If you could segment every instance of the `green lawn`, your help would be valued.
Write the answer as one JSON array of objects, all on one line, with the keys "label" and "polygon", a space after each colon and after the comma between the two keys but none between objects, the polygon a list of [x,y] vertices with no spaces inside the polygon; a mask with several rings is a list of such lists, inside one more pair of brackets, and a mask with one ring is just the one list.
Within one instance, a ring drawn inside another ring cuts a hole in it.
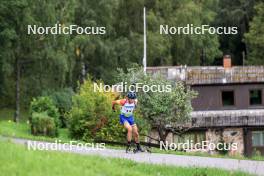
[{"label": "green lawn", "polygon": [[51,141],[60,140],[62,141],[60,142],[67,142],[71,140],[68,136],[68,129],[59,129],[59,136],[56,138],[47,137],[43,136],[35,136],[30,133],[30,129],[29,124],[25,123],[27,122],[14,123],[14,122],[10,120],[6,121],[2,120],[1,122],[0,120],[0,135],[10,137],[22,138],[36,140],[53,142]]},{"label": "green lawn", "polygon": [[61,176],[59,175],[68,176],[81,176],[85,175],[94,176],[116,176],[114,175],[123,176],[143,176],[153,175],[160,176],[211,176],[225,176],[236,175],[238,176],[249,175],[241,172],[230,172],[217,169],[201,168],[193,168],[171,167],[160,165],[155,165],[135,163],[135,162],[123,159],[114,159],[83,155],[73,154],[60,152],[42,151],[29,151],[23,145],[19,145],[8,142],[4,142],[0,140],[0,172],[2,176],[48,176]]}]

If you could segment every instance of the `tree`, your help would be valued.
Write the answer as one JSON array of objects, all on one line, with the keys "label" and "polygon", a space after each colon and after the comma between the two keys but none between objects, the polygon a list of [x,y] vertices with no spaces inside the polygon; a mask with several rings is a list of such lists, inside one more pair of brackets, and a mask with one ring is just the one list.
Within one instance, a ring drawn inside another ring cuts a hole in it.
[{"label": "tree", "polygon": [[260,3],[255,6],[256,14],[253,19],[251,23],[250,21],[250,28],[249,32],[245,34],[245,40],[248,46],[249,51],[248,56],[247,64],[254,65],[263,65],[264,63],[263,54],[264,56],[264,25],[263,27],[264,19],[264,3]]},{"label": "tree", "polygon": [[[236,65],[241,65],[245,64],[245,59],[246,61],[248,52],[247,50],[247,45],[243,39],[245,33],[248,33],[249,29],[249,24],[252,19],[254,15],[254,6],[261,0],[221,0],[218,5],[215,9],[217,15],[213,23],[216,26],[224,26],[228,27],[230,26],[234,26],[238,27],[238,34],[234,35],[221,35],[219,36],[221,47],[220,45],[220,49],[226,54],[232,55],[232,63]],[[221,63],[222,65],[222,58],[220,58],[218,62],[217,59],[215,63]]]},{"label": "tree", "polygon": [[[3,19],[0,25],[0,48],[2,52],[0,56],[4,68],[2,71],[5,76],[4,81],[6,87],[4,88],[16,93],[11,95],[12,105],[16,103],[16,112],[14,117],[14,121],[19,121],[20,101],[23,96],[23,103],[29,103],[32,96],[39,95],[40,92],[48,87],[59,88],[64,87],[67,81],[68,75],[72,67],[71,68],[72,63],[70,49],[71,44],[69,36],[36,35],[27,35],[27,25],[31,24],[35,24],[39,26],[49,26],[58,23],[65,24],[70,23],[72,8],[74,7],[73,0],[65,2],[63,1],[44,1],[46,2],[23,0],[10,0],[12,1],[2,0],[0,7],[0,19]],[[14,81],[16,86],[12,86]],[[10,99],[7,95],[5,99]]]},{"label": "tree", "polygon": [[[148,66],[173,65],[187,64],[190,65],[198,65],[203,64],[208,65],[212,63],[215,57],[219,57],[221,53],[219,49],[218,35],[203,34],[205,35],[160,35],[159,30],[160,24],[166,24],[170,26],[185,26],[188,24],[193,24],[200,27],[203,24],[211,24],[215,18],[216,14],[213,10],[217,0],[211,1],[196,1],[192,0],[178,1],[161,0],[155,1],[148,0],[142,1],[124,0],[120,1],[117,11],[116,33],[128,39],[131,44],[131,53],[128,51],[129,62],[141,63],[143,43],[142,39],[143,37],[143,27],[142,10],[145,5],[147,9],[147,25],[148,61]],[[201,62],[201,54],[205,55],[204,63]]]},{"label": "tree", "polygon": [[[145,92],[144,89],[138,89],[137,95],[139,101],[138,108],[142,114],[143,118],[147,119],[152,128],[154,128],[158,130],[159,137],[161,141],[165,142],[167,136],[170,131],[180,131],[183,127],[190,119],[190,113],[192,110],[191,99],[195,97],[196,93],[184,86],[183,82],[172,82],[167,80],[161,75],[145,75],[142,68],[130,68],[126,74],[123,70],[119,70],[119,74],[116,79],[124,83],[126,82],[128,86],[132,85],[143,84],[149,87],[155,86],[159,86],[160,92],[150,91]],[[166,89],[167,85],[171,89]]]},{"label": "tree", "polygon": [[[74,22],[78,25],[84,27],[90,26],[99,27],[106,27],[106,35],[79,35],[75,36],[74,41],[74,46],[80,50],[80,54],[77,58],[77,62],[76,66],[77,68],[74,73],[75,79],[80,77],[85,78],[87,73],[93,75],[95,79],[99,78],[104,80],[107,83],[111,83],[111,77],[115,74],[115,69],[112,69],[117,67],[117,57],[114,48],[116,44],[115,39],[115,30],[113,26],[114,21],[115,17],[115,10],[117,7],[118,1],[114,0],[104,1],[106,0],[93,0],[87,1],[83,0],[77,3],[77,7],[75,13],[75,18]],[[82,69],[83,75],[80,75]]]},{"label": "tree", "polygon": [[[258,64],[262,62],[255,58],[261,57],[261,39],[256,36],[262,33],[260,29],[254,29],[254,23],[261,25],[261,12],[256,16],[249,33],[249,23],[255,14],[253,6],[262,0],[236,0],[232,1],[226,0],[184,0],[180,1],[174,0],[88,0],[66,0],[56,0],[37,1],[27,0],[2,0],[0,6],[0,82],[1,86],[0,91],[0,106],[11,107],[16,105],[17,113],[15,121],[19,115],[19,104],[27,108],[32,98],[39,95],[47,89],[56,91],[66,87],[78,88],[78,82],[82,82],[88,73],[96,79],[101,79],[107,84],[115,84],[113,77],[117,74],[116,68],[130,68],[133,63],[141,64],[143,55],[143,6],[147,8],[147,44],[148,66],[179,65],[210,65],[225,52],[230,52],[234,54],[234,64],[242,64],[242,53],[249,54],[248,64]],[[223,35],[219,36],[206,34],[202,35],[160,35],[159,30],[160,24],[172,26],[185,26],[190,23],[197,27],[206,24],[213,26],[239,26],[239,35]],[[52,26],[56,24],[66,25],[75,24],[84,27],[93,26],[106,27],[106,35],[27,35],[27,24],[42,26]],[[245,42],[241,40],[246,32]]]},{"label": "tree", "polygon": [[[24,32],[22,28],[23,25],[32,22],[29,14],[29,10],[27,7],[28,4],[27,1],[21,1],[2,1],[0,6],[1,14],[1,18],[6,19],[0,26],[1,32],[0,36],[1,42],[0,48],[2,52],[1,56],[1,60],[2,60],[4,64],[8,66],[6,71],[7,75],[12,77],[12,72],[16,83],[16,110],[14,120],[16,123],[19,119],[20,103],[20,84],[21,64],[22,60],[26,59],[25,55],[23,51],[28,45],[22,43],[28,41],[25,34],[23,35]],[[29,44],[31,43],[26,43]]]}]

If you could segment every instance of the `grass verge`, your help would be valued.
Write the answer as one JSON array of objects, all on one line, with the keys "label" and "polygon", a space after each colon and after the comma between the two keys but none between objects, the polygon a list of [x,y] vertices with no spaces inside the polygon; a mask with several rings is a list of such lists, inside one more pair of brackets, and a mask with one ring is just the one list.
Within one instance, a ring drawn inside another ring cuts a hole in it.
[{"label": "grass verge", "polygon": [[0,135],[8,137],[21,138],[35,140],[40,141],[44,141],[53,142],[56,140],[60,140],[63,142],[68,142],[71,140],[68,136],[68,129],[59,129],[59,136],[56,138],[47,137],[43,136],[35,136],[31,134],[29,126],[30,125],[25,122],[15,123],[14,122],[10,120],[6,121],[2,120],[1,122],[0,120]]},{"label": "grass verge", "polygon": [[73,176],[71,175],[80,176],[86,175],[97,176],[141,176],[143,175],[148,176],[152,175],[165,176],[212,176],[245,176],[250,174],[239,172],[224,171],[224,170],[209,168],[188,168],[159,165],[154,165],[138,163],[128,160],[122,159],[104,158],[96,156],[92,156],[73,154],[60,152],[42,151],[28,151],[25,147],[8,142],[4,142],[0,140],[0,151],[5,151],[0,153],[0,167],[1,175],[15,176],[19,175],[33,176],[37,175],[40,176],[61,176],[59,175],[68,176]]}]

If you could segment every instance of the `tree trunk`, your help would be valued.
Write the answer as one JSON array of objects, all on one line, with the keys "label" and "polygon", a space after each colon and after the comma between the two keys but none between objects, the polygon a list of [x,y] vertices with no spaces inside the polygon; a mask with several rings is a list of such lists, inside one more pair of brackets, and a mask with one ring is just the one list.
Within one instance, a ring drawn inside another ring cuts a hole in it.
[{"label": "tree trunk", "polygon": [[80,83],[83,84],[86,78],[86,74],[87,72],[85,63],[84,59],[84,55],[82,52],[80,55],[81,72],[80,75],[81,73],[80,78]]},{"label": "tree trunk", "polygon": [[158,127],[158,131],[160,139],[160,141],[165,142],[166,142],[166,139],[169,133],[169,131],[164,128],[160,127]]},{"label": "tree trunk", "polygon": [[20,65],[18,59],[16,59],[16,109],[14,117],[14,122],[19,122],[20,116]]},{"label": "tree trunk", "polygon": [[81,64],[81,84],[83,84],[85,80],[86,76],[86,70],[84,61],[82,61]]}]

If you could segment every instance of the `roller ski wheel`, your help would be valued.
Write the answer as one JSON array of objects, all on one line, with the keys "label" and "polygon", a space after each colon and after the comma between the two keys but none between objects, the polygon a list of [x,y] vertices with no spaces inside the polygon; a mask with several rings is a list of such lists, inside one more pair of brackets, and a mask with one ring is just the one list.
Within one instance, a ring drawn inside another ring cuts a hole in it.
[{"label": "roller ski wheel", "polygon": [[150,153],[152,152],[148,149],[143,148],[139,149],[135,148],[134,150],[133,148],[133,153]]},{"label": "roller ski wheel", "polygon": [[128,145],[126,148],[126,153],[129,153],[132,149],[131,145]]}]

